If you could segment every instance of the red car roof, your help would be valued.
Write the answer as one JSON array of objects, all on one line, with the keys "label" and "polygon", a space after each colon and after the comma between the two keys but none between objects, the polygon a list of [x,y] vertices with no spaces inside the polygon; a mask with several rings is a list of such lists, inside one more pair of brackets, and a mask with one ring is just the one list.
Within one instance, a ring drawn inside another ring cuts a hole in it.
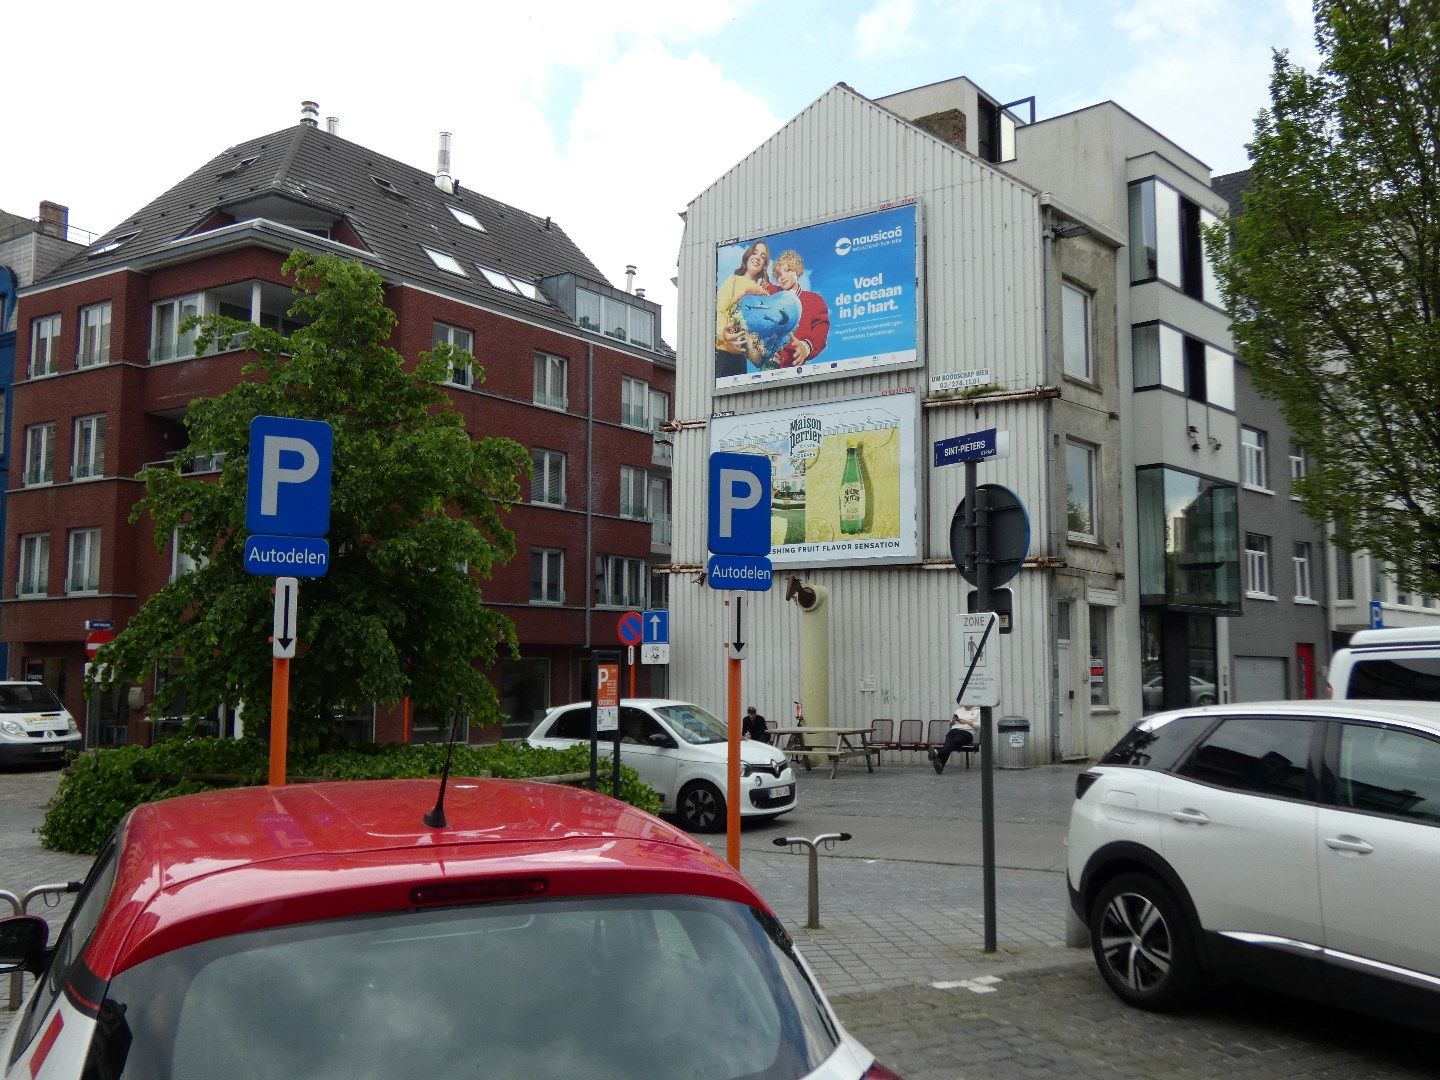
[{"label": "red car roof", "polygon": [[711,851],[678,830],[624,803],[588,791],[527,781],[451,778],[445,799],[446,829],[430,829],[420,819],[436,803],[436,780],[352,781],[210,792],[142,805],[132,812],[122,830],[122,852],[113,891],[84,958],[91,971],[104,980],[155,955],[208,939],[267,927],[417,907],[411,890],[428,884],[544,878],[546,896],[658,892],[711,896],[769,909],[744,879]]}]

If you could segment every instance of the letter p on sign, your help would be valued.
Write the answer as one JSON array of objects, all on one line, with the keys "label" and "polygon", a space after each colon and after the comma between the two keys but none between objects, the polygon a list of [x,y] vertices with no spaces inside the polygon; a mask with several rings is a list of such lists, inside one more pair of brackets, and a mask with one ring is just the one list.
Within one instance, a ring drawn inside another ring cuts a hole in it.
[{"label": "letter p on sign", "polygon": [[333,442],[333,429],[324,421],[256,415],[251,421],[246,517],[247,531],[252,535],[323,537],[328,533]]},{"label": "letter p on sign", "polygon": [[709,458],[708,547],[713,554],[763,556],[770,553],[771,486],[771,461],[766,455],[713,452]]}]

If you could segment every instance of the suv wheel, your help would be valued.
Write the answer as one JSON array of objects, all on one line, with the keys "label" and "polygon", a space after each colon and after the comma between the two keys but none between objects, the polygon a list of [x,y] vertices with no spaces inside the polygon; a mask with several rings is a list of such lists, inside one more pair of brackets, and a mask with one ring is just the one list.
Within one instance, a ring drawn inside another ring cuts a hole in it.
[{"label": "suv wheel", "polygon": [[1198,966],[1191,932],[1179,903],[1161,882],[1147,874],[1126,874],[1108,883],[1100,892],[1091,910],[1090,925],[1092,948],[1100,973],[1115,994],[1134,1007],[1163,1012],[1179,1007],[1192,997],[1198,985]]},{"label": "suv wheel", "polygon": [[677,800],[677,812],[684,829],[696,832],[713,832],[723,828],[725,819],[725,801],[719,790],[708,782],[696,781],[684,786]]}]

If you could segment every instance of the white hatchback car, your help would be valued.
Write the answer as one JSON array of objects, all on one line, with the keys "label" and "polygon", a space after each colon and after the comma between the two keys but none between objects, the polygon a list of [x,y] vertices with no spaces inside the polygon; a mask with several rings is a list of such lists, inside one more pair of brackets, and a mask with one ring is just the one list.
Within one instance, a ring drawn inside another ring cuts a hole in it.
[{"label": "white hatchback car", "polygon": [[[641,780],[661,795],[663,812],[675,815],[684,827],[693,831],[713,831],[725,827],[728,741],[726,724],[700,706],[675,699],[626,699],[619,708],[620,762],[634,769]],[[741,742],[742,818],[773,818],[794,809],[797,797],[796,780],[786,755],[773,745],[747,740]],[[526,739],[531,746],[562,749],[590,740],[591,703],[583,702],[551,708]],[[598,749],[607,756],[611,738],[603,732]]]},{"label": "white hatchback car", "polygon": [[1099,972],[1114,992],[1131,1005],[1156,1011],[1180,1007],[1207,977],[1229,976],[1440,1030],[1440,923],[1431,904],[1440,893],[1440,703],[1349,700],[1231,704],[1163,713],[1142,720],[1094,767],[1079,775],[1068,839],[1067,876],[1073,909],[1088,926]]}]

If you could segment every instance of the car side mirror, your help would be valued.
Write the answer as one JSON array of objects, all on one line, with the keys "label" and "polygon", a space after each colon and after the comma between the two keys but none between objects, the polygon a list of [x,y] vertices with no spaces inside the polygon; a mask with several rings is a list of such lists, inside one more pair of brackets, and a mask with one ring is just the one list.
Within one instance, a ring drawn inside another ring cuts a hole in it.
[{"label": "car side mirror", "polygon": [[675,749],[677,744],[671,737],[663,733],[657,732],[651,734],[647,741],[652,745],[660,748]]},{"label": "car side mirror", "polygon": [[22,971],[39,976],[48,957],[49,926],[45,919],[34,915],[18,915],[0,920],[0,974]]}]

